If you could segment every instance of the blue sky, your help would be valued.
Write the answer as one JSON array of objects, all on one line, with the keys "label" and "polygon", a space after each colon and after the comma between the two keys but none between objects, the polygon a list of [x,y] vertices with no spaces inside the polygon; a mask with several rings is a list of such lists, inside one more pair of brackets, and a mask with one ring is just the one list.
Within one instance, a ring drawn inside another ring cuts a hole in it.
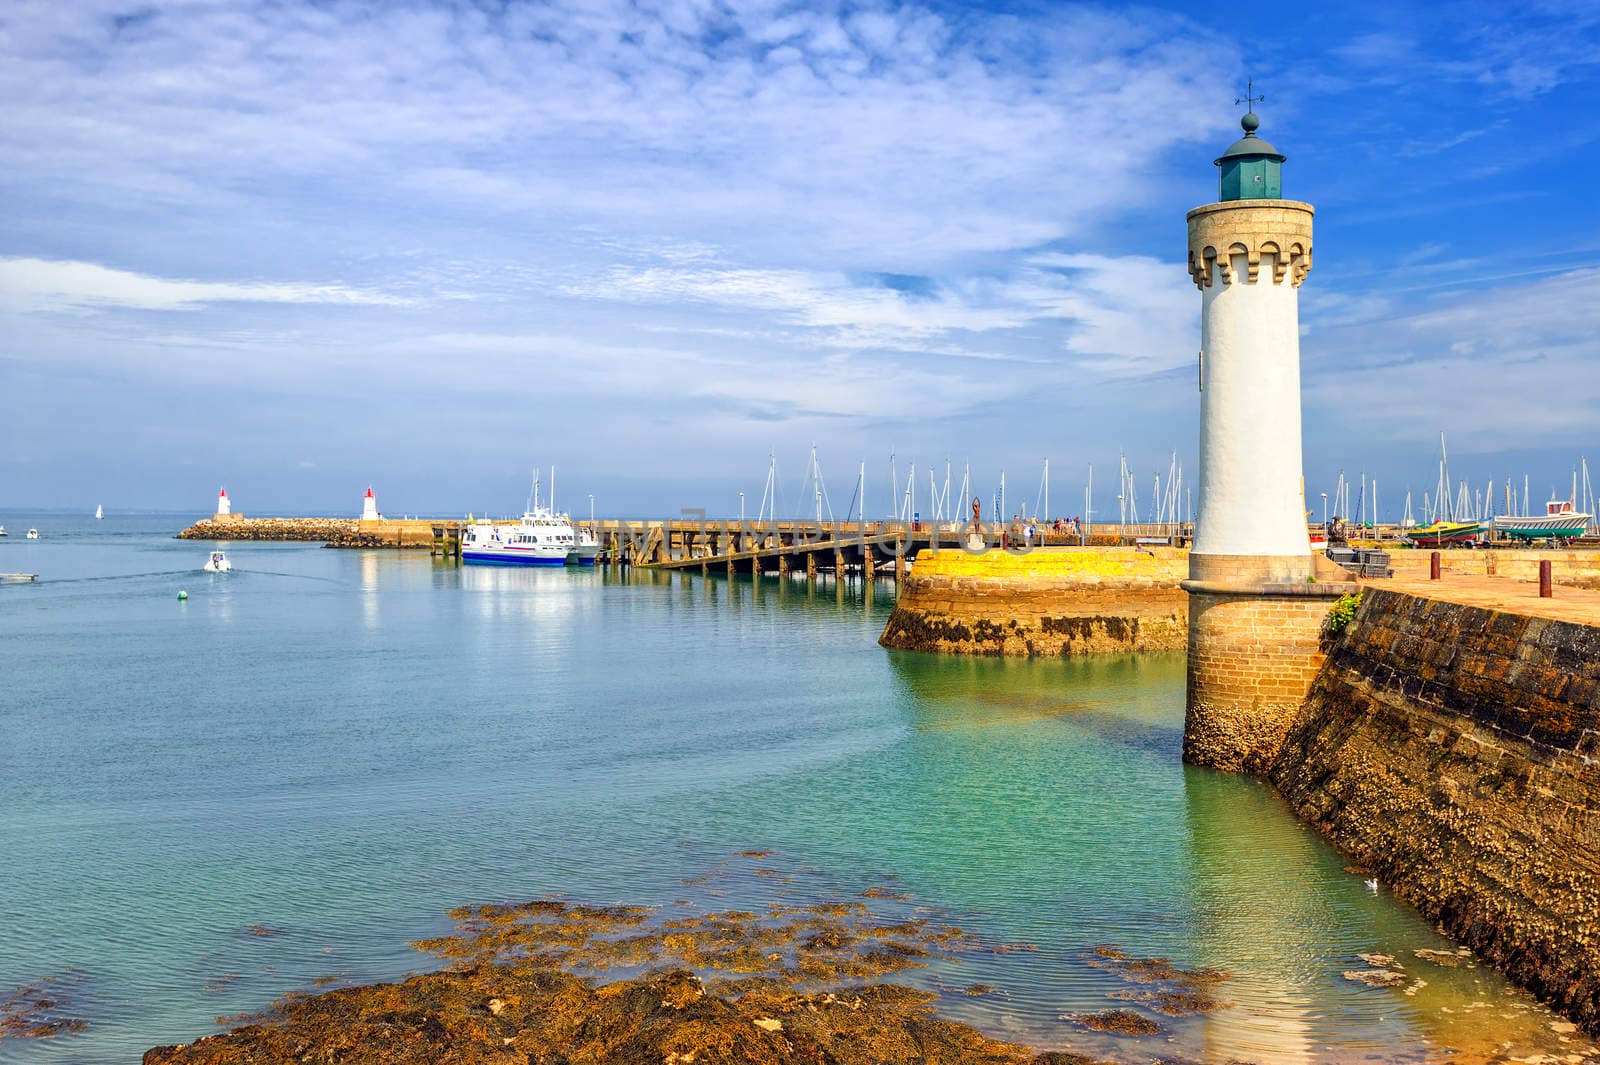
[{"label": "blue sky", "polygon": [[1142,484],[1196,450],[1198,297],[1184,271],[1186,209],[1216,199],[1215,157],[1237,134],[1235,98],[1255,78],[1265,135],[1287,154],[1285,194],[1317,205],[1316,265],[1301,293],[1308,494],[1330,489],[1338,468],[1377,476],[1386,510],[1433,485],[1438,430],[1450,432],[1453,469],[1477,482],[1530,474],[1535,496],[1566,482],[1580,453],[1600,454],[1600,6],[1585,4],[1212,5],[647,3],[12,2],[0,9],[0,151],[0,447],[0,505],[204,508],[224,483],[245,512],[355,510],[369,481],[387,512],[517,509],[532,465],[557,464],[566,505],[631,515],[731,509],[759,495],[772,448],[792,499],[814,442],[836,502],[848,501],[858,462],[868,462],[870,512],[887,505],[889,461],[970,464],[986,496],[1004,466],[1015,498],[1034,493],[1041,458],[1051,458],[1053,509],[1077,511],[1087,463],[1110,507],[1118,453],[1125,450]]}]

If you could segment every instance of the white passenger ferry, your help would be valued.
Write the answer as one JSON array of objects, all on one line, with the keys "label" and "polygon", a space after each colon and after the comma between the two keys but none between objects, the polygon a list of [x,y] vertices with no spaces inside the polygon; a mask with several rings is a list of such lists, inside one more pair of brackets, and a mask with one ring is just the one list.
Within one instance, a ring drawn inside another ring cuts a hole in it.
[{"label": "white passenger ferry", "polygon": [[577,547],[574,530],[565,517],[555,514],[539,501],[539,482],[536,476],[527,509],[516,524],[471,523],[466,529],[461,544],[461,558],[464,563],[482,564],[564,566]]},{"label": "white passenger ferry", "polygon": [[476,564],[563,566],[572,547],[570,529],[564,538],[557,527],[541,523],[538,515],[524,514],[520,522],[510,525],[475,523],[468,526],[461,542],[461,558],[463,563]]}]

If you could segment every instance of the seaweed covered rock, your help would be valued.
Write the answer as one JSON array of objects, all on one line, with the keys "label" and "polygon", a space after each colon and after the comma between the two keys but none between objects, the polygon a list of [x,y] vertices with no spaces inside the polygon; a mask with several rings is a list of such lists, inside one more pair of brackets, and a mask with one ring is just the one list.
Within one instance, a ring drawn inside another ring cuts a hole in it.
[{"label": "seaweed covered rock", "polygon": [[[1030,1049],[991,1039],[970,1026],[935,1017],[931,993],[872,979],[917,966],[932,955],[1000,950],[947,925],[875,917],[858,901],[770,907],[765,914],[738,911],[664,919],[645,907],[588,907],[555,900],[454,910],[458,932],[416,945],[453,962],[452,968],[391,983],[345,988],[314,996],[291,995],[227,1033],[146,1052],[144,1065],[232,1065],[287,1061],[341,1062],[345,1065],[420,1065],[443,1061],[468,1065],[615,1063],[619,1065],[711,1065],[715,1063],[871,1065],[964,1063],[1018,1065],[1038,1060]],[[641,974],[604,983],[599,974],[616,970]]]},{"label": "seaweed covered rock", "polygon": [[797,994],[781,981],[749,989],[735,998],[708,994],[693,973],[680,969],[594,987],[575,975],[526,967],[497,965],[414,977],[401,983],[344,989],[281,1004],[272,1017],[186,1046],[154,1048],[144,1055],[144,1065],[314,1060],[395,1065],[434,1063],[606,1062],[621,1065],[736,1062],[758,1065],[807,1062],[1019,1063],[1032,1058],[1024,1049],[988,1039],[970,1027],[932,1017],[927,994],[892,985],[868,986],[844,995],[825,993]]}]

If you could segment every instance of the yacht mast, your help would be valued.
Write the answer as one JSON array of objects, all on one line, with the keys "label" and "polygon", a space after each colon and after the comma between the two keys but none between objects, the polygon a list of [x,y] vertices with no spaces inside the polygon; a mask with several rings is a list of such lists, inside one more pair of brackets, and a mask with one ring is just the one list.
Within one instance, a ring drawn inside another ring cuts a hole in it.
[{"label": "yacht mast", "polygon": [[1082,528],[1082,542],[1086,544],[1092,519],[1093,465],[1089,462],[1085,492],[1085,501]]},{"label": "yacht mast", "polygon": [[1440,435],[1441,450],[1440,471],[1440,504],[1442,508],[1441,520],[1453,520],[1454,516],[1450,504],[1450,481],[1448,473],[1448,464],[1445,440],[1445,433],[1441,430]]}]

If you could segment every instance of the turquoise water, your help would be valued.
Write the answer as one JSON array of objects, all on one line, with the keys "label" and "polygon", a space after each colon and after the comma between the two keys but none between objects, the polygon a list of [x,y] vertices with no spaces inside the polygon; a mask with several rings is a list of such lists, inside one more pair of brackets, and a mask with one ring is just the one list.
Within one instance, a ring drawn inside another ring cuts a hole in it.
[{"label": "turquoise water", "polygon": [[[1259,1060],[1443,1060],[1441,1047],[1543,1046],[1552,1018],[1484,969],[1442,969],[1411,960],[1413,949],[1449,945],[1383,890],[1375,894],[1259,784],[1180,765],[1184,677],[1182,655],[1019,662],[888,654],[876,645],[893,593],[714,578],[450,567],[413,553],[332,551],[315,545],[227,544],[235,573],[199,573],[209,546],[171,539],[187,518],[108,516],[106,520],[1,514],[0,571],[37,571],[39,584],[0,586],[0,990],[62,973],[84,1032],[42,1041],[0,1040],[0,1061],[133,1062],[144,1048],[214,1032],[214,1016],[253,1010],[319,977],[386,979],[428,964],[406,942],[441,929],[450,906],[558,892],[596,901],[721,904],[766,889],[732,853],[761,847],[779,869],[804,870],[790,892],[890,884],[983,934],[1040,948],[907,976],[943,991],[942,1009],[1004,1037],[1143,1060],[1162,1054]],[[1083,1033],[1060,1015],[1111,1007],[1120,982],[1082,957],[1098,943],[1228,969],[1227,1009],[1205,1018],[1159,1019],[1170,1034],[1137,1042]],[[1426,987],[1363,987],[1342,977],[1372,951],[1398,955]],[[980,980],[999,993],[975,999],[950,990]]]}]

